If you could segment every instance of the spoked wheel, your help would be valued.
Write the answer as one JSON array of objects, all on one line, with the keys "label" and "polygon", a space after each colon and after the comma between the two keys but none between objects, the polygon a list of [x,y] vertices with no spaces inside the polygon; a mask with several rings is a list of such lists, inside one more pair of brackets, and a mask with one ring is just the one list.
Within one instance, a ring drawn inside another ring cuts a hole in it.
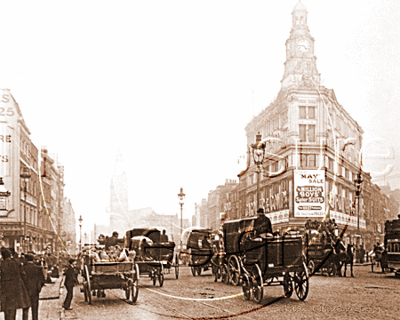
[{"label": "spoked wheel", "polygon": [[87,265],[85,265],[85,271],[87,282],[87,293],[88,303],[89,305],[92,304],[92,300],[91,287],[90,277]]},{"label": "spoked wheel", "polygon": [[164,275],[161,273],[158,274],[159,287],[162,287],[164,282]]},{"label": "spoked wheel", "polygon": [[241,272],[240,271],[240,267],[238,259],[236,256],[231,256],[228,261],[228,268],[230,276],[230,282],[235,286],[239,285]]},{"label": "spoked wheel", "polygon": [[226,265],[223,265],[222,267],[221,274],[222,282],[227,285],[229,284],[230,280],[230,275],[229,270]]},{"label": "spoked wheel", "polygon": [[289,273],[287,273],[289,272],[285,273],[283,285],[284,289],[284,293],[286,298],[290,298],[292,296],[293,290],[293,285],[292,281],[293,281]]},{"label": "spoked wheel", "polygon": [[131,296],[131,300],[134,304],[137,300],[139,291],[138,283],[138,279],[134,279],[136,280],[133,280],[130,287]]},{"label": "spoked wheel", "polygon": [[257,303],[261,303],[261,302],[263,298],[263,280],[262,273],[260,267],[256,264],[253,271],[252,279],[252,283],[253,295],[254,299]]},{"label": "spoked wheel", "polygon": [[244,274],[242,280],[242,289],[244,297],[247,300],[249,300],[251,296],[251,286],[249,278],[247,274]]},{"label": "spoked wheel", "polygon": [[308,274],[306,266],[303,263],[303,271],[299,272],[295,272],[293,277],[294,287],[297,295],[300,300],[305,300],[308,294],[309,288]]},{"label": "spoked wheel", "polygon": [[309,260],[308,263],[307,268],[308,266],[308,271],[310,275],[313,275],[315,270],[315,264],[314,260]]}]

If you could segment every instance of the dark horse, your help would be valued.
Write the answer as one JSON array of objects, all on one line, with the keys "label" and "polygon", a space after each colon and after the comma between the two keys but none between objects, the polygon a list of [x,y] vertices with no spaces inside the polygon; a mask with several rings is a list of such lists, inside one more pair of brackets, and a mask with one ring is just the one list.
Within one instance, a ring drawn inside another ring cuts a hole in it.
[{"label": "dark horse", "polygon": [[351,277],[354,277],[353,270],[353,264],[354,256],[353,249],[353,245],[349,244],[348,243],[347,250],[339,253],[340,267],[339,271],[339,275],[342,276],[341,274],[341,270],[344,265],[344,271],[343,276],[346,277],[347,266],[348,264],[350,265]]}]

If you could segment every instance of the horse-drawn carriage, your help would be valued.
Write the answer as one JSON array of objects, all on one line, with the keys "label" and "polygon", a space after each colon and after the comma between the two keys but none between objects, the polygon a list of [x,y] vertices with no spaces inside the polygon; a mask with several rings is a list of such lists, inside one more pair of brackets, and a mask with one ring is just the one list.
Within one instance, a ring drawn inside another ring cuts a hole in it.
[{"label": "horse-drawn carriage", "polygon": [[324,225],[323,222],[315,221],[311,223],[306,223],[305,236],[305,254],[307,261],[307,265],[309,274],[313,274],[317,271],[325,272],[329,275],[332,275],[337,267],[335,259],[336,258],[332,250],[335,244],[333,241],[334,237]]},{"label": "horse-drawn carriage", "polygon": [[256,217],[242,219],[225,222],[223,226],[224,234],[224,239],[227,261],[227,268],[230,282],[237,285],[241,283],[243,292],[245,299],[249,300],[252,296],[260,304],[263,298],[263,288],[267,286],[283,285],[285,296],[290,297],[295,289],[298,299],[303,300],[307,297],[309,289],[308,274],[307,268],[304,262],[303,249],[303,240],[300,233],[292,233],[281,236],[274,236],[271,234],[264,234],[258,235],[254,233]]},{"label": "horse-drawn carriage", "polygon": [[175,243],[164,239],[163,238],[159,229],[153,228],[136,228],[126,232],[125,247],[136,252],[135,262],[138,267],[139,273],[141,275],[146,275],[153,281],[153,285],[156,285],[157,281],[160,287],[164,284],[164,274],[167,269],[169,274],[172,268],[175,272],[175,278],[178,279],[179,273],[179,265],[176,256],[174,258],[174,253]]},{"label": "horse-drawn carriage", "polygon": [[93,250],[88,250],[82,257],[82,274],[85,280],[84,281],[81,290],[84,294],[85,299],[90,305],[92,302],[92,298],[97,292],[97,297],[105,297],[104,290],[109,289],[121,289],[125,291],[126,299],[136,303],[138,296],[139,289],[138,286],[138,275],[139,271],[138,267],[133,260],[133,256],[129,257],[132,259],[124,259],[124,261],[99,261],[98,254]]},{"label": "horse-drawn carriage", "polygon": [[188,231],[186,248],[190,258],[189,263],[191,270],[193,276],[199,275],[203,272],[208,270],[212,268],[212,264],[211,260],[213,256],[213,252],[211,240],[211,235],[212,233],[210,229],[200,229],[192,229]]}]

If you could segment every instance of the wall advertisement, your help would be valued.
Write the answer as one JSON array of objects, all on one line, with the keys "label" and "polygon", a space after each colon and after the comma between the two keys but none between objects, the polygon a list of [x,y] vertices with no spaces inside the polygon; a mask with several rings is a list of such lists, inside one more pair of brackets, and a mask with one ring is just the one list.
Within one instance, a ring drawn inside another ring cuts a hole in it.
[{"label": "wall advertisement", "polygon": [[294,170],[294,217],[324,217],[325,213],[325,170]]}]

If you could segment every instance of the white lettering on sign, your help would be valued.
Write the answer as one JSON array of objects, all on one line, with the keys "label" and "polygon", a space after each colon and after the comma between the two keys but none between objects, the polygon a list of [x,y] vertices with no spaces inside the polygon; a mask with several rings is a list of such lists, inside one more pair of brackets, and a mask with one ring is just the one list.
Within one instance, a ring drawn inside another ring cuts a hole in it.
[{"label": "white lettering on sign", "polygon": [[325,170],[295,170],[294,181],[294,205],[295,209],[294,214],[295,217],[323,217],[325,213]]}]

